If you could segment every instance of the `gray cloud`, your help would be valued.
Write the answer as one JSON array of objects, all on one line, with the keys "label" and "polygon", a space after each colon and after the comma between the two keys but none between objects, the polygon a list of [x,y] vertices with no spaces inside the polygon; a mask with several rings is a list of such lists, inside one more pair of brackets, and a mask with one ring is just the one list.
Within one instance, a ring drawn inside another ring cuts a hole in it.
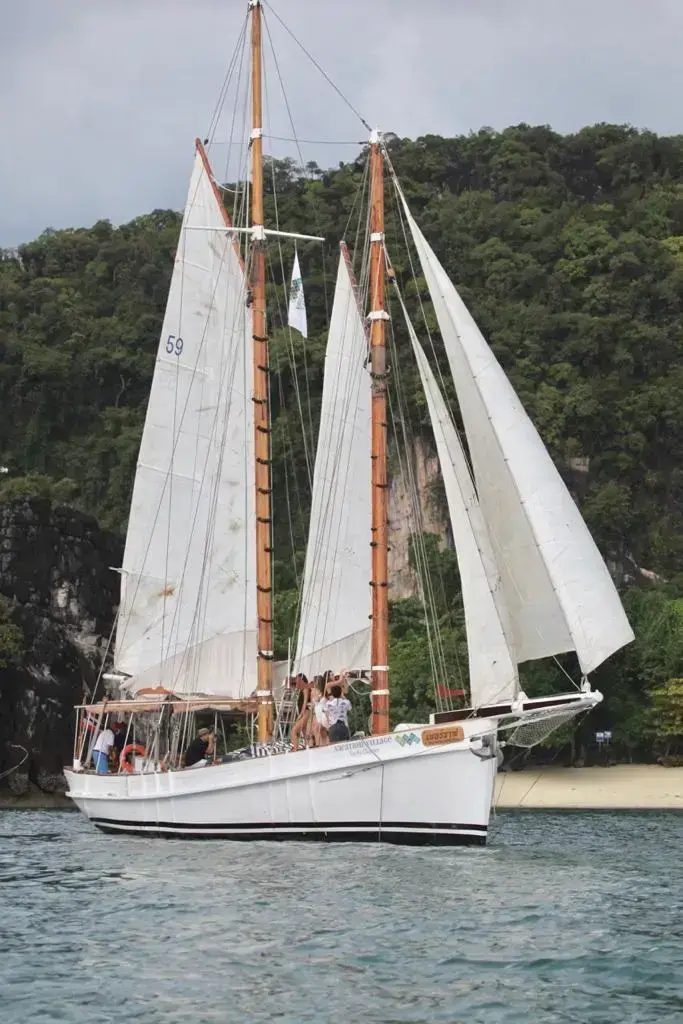
[{"label": "gray cloud", "polygon": [[[26,0],[0,0],[2,31],[0,43],[0,247],[32,238],[44,228],[86,224],[104,216],[119,223],[156,207],[182,206],[194,137],[205,133],[246,8],[244,0]],[[451,134],[527,121],[569,131],[599,120],[627,122],[666,133],[678,132],[683,79],[679,40],[683,37],[683,4],[678,0],[343,0],[276,0],[274,7],[368,120],[401,135]],[[269,23],[300,139],[361,140],[366,132],[301,54],[270,12]],[[272,65],[268,73],[271,134],[291,136]],[[354,147],[305,144],[302,155],[324,166],[353,155]],[[219,173],[225,168],[226,147],[217,145],[212,154]],[[291,143],[271,146],[278,155],[297,155]]]}]

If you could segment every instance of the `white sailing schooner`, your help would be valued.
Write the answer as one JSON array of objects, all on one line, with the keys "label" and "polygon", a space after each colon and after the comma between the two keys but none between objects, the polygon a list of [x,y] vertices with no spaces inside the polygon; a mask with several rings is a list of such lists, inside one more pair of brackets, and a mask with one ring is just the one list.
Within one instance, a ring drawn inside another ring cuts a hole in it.
[{"label": "white sailing schooner", "polygon": [[[138,460],[123,562],[114,661],[121,696],[80,707],[73,766],[65,770],[70,798],[103,832],[232,839],[324,839],[456,844],[485,842],[502,737],[527,746],[602,699],[585,677],[633,637],[613,582],[577,507],[502,369],[411,214],[378,131],[370,135],[367,258],[357,287],[347,249],[342,244],[328,336],[311,512],[293,671],[312,677],[333,666],[369,674],[372,682],[371,736],[283,753],[291,720],[291,700],[273,660],[272,500],[265,258],[269,238],[286,234],[264,226],[262,127],[262,0],[248,0],[251,29],[251,220],[242,227],[229,219],[203,146],[198,140]],[[387,279],[404,314],[433,429],[459,565],[468,642],[471,707],[435,711],[428,723],[390,727],[388,522]],[[387,169],[427,285],[452,374],[467,442],[466,454],[447,404],[406,310],[384,239],[384,180]],[[246,714],[259,732],[248,757],[183,769],[167,756],[200,712]],[[520,691],[518,666],[526,661],[575,650],[584,679],[576,691],[532,700]],[[114,774],[98,775],[88,768],[92,733],[84,726],[126,714],[136,760]],[[146,717],[155,726],[143,733],[134,723]]]}]

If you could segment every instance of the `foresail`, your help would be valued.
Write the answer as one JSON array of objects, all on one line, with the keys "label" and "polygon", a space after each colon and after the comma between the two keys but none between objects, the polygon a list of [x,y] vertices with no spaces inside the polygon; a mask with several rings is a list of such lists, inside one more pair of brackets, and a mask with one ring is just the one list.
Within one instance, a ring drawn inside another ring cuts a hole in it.
[{"label": "foresail", "polygon": [[426,398],[446,494],[460,574],[467,635],[471,702],[474,707],[514,698],[519,688],[517,666],[510,649],[508,634],[510,629],[500,576],[464,453],[452,419],[427,359],[410,322],[406,316],[407,323]]},{"label": "foresail", "polygon": [[202,149],[198,146],[170,287],[137,466],[123,565],[115,660],[117,670],[133,675],[132,688],[161,684],[176,692],[244,696],[255,688],[257,628],[255,578],[252,378],[244,271],[232,237],[223,230],[227,220]]},{"label": "foresail", "polygon": [[435,309],[454,380],[473,467],[478,497],[492,542],[510,618],[513,648],[517,663],[575,649],[582,669],[587,674],[634,637],[609,572],[572,498],[511,385],[450,280],[413,219],[402,196],[405,211]]},{"label": "foresail", "polygon": [[370,668],[370,650],[371,496],[370,475],[371,401],[370,376],[366,366],[367,342],[345,249],[340,259],[326,352],[321,414],[314,474],[310,527],[306,556],[295,667],[297,672],[304,672],[309,678],[328,669]]}]

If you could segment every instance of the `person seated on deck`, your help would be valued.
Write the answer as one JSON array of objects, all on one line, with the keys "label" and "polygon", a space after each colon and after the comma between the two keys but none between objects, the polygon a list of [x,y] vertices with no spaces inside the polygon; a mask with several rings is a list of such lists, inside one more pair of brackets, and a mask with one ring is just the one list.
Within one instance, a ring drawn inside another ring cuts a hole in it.
[{"label": "person seated on deck", "polygon": [[182,762],[182,766],[187,768],[192,767],[200,767],[207,764],[208,757],[214,753],[215,739],[213,732],[207,728],[202,728],[187,748],[183,756]]},{"label": "person seated on deck", "polygon": [[109,755],[115,743],[115,738],[113,730],[107,727],[100,732],[95,741],[92,752],[92,758],[95,768],[97,774],[107,774],[109,770]]},{"label": "person seated on deck", "polygon": [[350,739],[350,732],[348,724],[348,716],[351,709],[351,703],[343,693],[341,684],[335,683],[330,690],[330,696],[324,705],[323,709],[328,725],[329,742],[340,742]]}]

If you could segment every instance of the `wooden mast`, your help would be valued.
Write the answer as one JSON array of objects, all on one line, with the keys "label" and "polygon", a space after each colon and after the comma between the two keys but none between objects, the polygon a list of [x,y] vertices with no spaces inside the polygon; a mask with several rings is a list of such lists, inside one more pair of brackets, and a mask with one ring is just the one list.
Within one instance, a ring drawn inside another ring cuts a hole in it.
[{"label": "wooden mast", "polygon": [[262,122],[262,15],[261,0],[249,0],[251,15],[251,45],[252,57],[251,82],[252,116],[251,149],[252,159],[251,210],[252,234],[251,259],[251,287],[253,338],[253,366],[255,445],[256,574],[258,629],[258,743],[268,743],[272,734],[272,670],[273,648],[272,579],[272,527],[270,425],[269,386],[269,363],[266,316],[266,288],[263,177]]},{"label": "wooden mast", "polygon": [[372,385],[371,477],[372,485],[372,688],[372,734],[386,734],[389,730],[389,686],[388,663],[389,644],[388,599],[388,525],[387,366],[385,340],[385,324],[388,316],[384,308],[385,279],[384,226],[384,163],[379,134],[373,131],[371,138],[370,153],[371,206],[370,217],[371,244],[370,249],[370,342]]}]

